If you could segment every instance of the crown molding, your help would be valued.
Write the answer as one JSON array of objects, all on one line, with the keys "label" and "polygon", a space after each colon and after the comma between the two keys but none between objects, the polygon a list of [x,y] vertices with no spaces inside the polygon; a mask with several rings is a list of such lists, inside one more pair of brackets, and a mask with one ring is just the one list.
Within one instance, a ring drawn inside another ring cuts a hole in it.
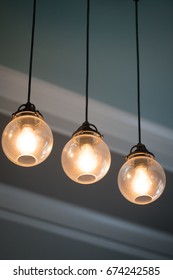
[{"label": "crown molding", "polygon": [[173,255],[173,238],[171,235],[125,221],[92,211],[88,209],[80,207],[67,203],[14,187],[1,183],[0,184],[0,218],[33,227],[69,238],[91,244],[130,256],[137,259],[139,258],[146,259],[172,259]]},{"label": "crown molding", "polygon": [[[85,98],[81,95],[63,88],[35,78],[32,78],[32,102],[38,107],[37,109],[42,112],[47,122],[51,127],[54,130],[66,135],[70,136],[77,127],[80,126],[84,119]],[[99,130],[104,136],[104,138],[112,151],[124,155],[128,154],[131,147],[136,144],[137,134],[137,119],[135,115],[128,113],[124,111],[92,99],[90,97],[89,102],[89,113],[91,122],[95,124]],[[24,74],[0,65],[0,112],[9,115],[16,111],[17,107],[23,103],[26,103],[28,76]],[[142,119],[142,131],[143,141],[149,150],[155,154],[157,160],[169,171],[173,171],[173,153],[171,152],[173,149],[173,130],[155,123]]]}]

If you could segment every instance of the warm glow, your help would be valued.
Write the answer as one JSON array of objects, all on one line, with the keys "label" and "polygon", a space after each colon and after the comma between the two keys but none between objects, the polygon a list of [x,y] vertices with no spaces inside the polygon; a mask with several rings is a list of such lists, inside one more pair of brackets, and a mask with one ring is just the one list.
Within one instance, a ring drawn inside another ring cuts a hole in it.
[{"label": "warm glow", "polygon": [[147,172],[147,168],[139,166],[140,167],[136,167],[135,174],[132,183],[133,188],[137,195],[141,194],[143,195],[147,194],[150,189],[152,185],[152,183],[149,178]]},{"label": "warm glow", "polygon": [[28,167],[34,166],[44,161],[49,155],[52,149],[53,145],[53,136],[51,131],[49,127],[45,122],[41,116],[37,115],[33,112],[20,112],[14,116],[11,122],[8,123],[3,132],[2,137],[2,147],[4,152],[8,159],[19,166]]},{"label": "warm glow", "polygon": [[118,184],[120,191],[125,198],[130,201],[136,204],[147,204],[152,202],[159,198],[163,192],[165,187],[166,182],[166,178],[165,173],[162,167],[152,156],[148,156],[144,154],[140,156],[133,156],[127,160],[121,168],[118,175]]},{"label": "warm glow", "polygon": [[21,132],[18,137],[16,141],[16,145],[18,150],[19,150],[21,154],[27,155],[34,154],[32,153],[36,150],[37,144],[37,140],[34,134],[34,132],[32,128],[26,126],[22,128]]},{"label": "warm glow", "polygon": [[84,144],[81,146],[81,150],[79,154],[78,161],[78,166],[82,172],[93,172],[97,165],[97,159],[94,153],[92,146],[89,144]]},{"label": "warm glow", "polygon": [[111,157],[110,152],[107,146],[103,140],[101,136],[94,132],[89,131],[84,133],[74,135],[70,140],[65,146],[62,152],[61,160],[63,169],[69,178],[78,183],[85,184],[91,184],[97,182],[105,176],[109,169],[111,161]]}]

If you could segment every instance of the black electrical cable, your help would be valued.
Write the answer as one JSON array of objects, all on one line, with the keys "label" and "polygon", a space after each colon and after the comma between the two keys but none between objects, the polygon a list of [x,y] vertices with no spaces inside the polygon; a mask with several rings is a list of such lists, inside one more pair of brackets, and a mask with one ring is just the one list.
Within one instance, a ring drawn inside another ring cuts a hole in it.
[{"label": "black electrical cable", "polygon": [[27,103],[30,104],[31,90],[31,86],[32,70],[32,64],[33,56],[34,40],[35,24],[36,7],[36,0],[34,0],[33,3],[33,14],[32,27],[31,42],[30,58],[29,71],[28,89],[28,98]]},{"label": "black electrical cable", "polygon": [[141,143],[141,118],[140,101],[140,67],[139,50],[139,43],[138,20],[138,4],[139,0],[134,0],[135,2],[135,17],[136,33],[136,50],[137,66],[137,102],[138,118],[138,139],[140,145]]},{"label": "black electrical cable", "polygon": [[140,153],[149,155],[154,158],[155,158],[154,154],[147,150],[146,146],[145,145],[141,143],[141,118],[140,99],[140,68],[139,49],[139,40],[138,21],[138,4],[139,0],[134,0],[135,4],[135,16],[136,42],[136,51],[137,77],[137,108],[138,126],[138,144],[132,147],[130,151],[129,155],[126,156],[126,160],[134,154],[138,154]]},{"label": "black electrical cable", "polygon": [[88,122],[88,94],[89,78],[89,25],[90,9],[90,0],[87,0],[87,16],[86,33],[86,90],[85,88],[86,99],[85,116],[85,121]]},{"label": "black electrical cable", "polygon": [[90,0],[87,0],[87,8],[86,25],[86,77],[85,92],[85,96],[86,100],[85,105],[85,119],[84,123],[71,135],[73,136],[77,133],[87,131],[91,131],[97,133],[101,138],[103,137],[97,129],[97,128],[95,125],[88,122],[88,98],[89,80],[89,28],[90,10]]}]

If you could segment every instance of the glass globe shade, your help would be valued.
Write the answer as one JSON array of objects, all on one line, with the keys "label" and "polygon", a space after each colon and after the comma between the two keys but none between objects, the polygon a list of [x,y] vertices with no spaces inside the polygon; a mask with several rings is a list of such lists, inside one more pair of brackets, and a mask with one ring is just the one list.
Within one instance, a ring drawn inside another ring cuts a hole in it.
[{"label": "glass globe shade", "polygon": [[165,173],[162,167],[153,157],[146,155],[134,156],[130,156],[125,163],[121,168],[118,175],[118,183],[120,191],[125,198],[130,201],[136,204],[148,204],[158,199],[163,192],[165,187],[166,182],[166,178]]},{"label": "glass globe shade", "polygon": [[102,137],[97,133],[90,131],[86,131],[84,132],[80,132],[75,134],[72,138],[65,146],[62,152],[61,160],[63,169],[67,176],[74,181],[78,183],[85,184],[91,184],[97,182],[105,176],[109,169],[111,161],[111,156],[108,147],[102,139]]},{"label": "glass globe shade", "polygon": [[53,145],[53,136],[51,131],[49,127],[45,122],[40,114],[31,111],[27,112],[20,112],[15,114],[12,120],[5,128],[2,135],[2,147],[4,152],[8,159],[17,165],[25,167],[29,167],[37,165],[44,161],[49,155],[52,149]]}]

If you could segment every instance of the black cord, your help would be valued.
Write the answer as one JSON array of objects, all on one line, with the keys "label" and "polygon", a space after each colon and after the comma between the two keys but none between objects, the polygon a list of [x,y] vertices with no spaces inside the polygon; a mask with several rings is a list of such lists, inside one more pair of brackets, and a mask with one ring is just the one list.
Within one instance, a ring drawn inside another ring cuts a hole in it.
[{"label": "black cord", "polygon": [[136,50],[137,66],[137,101],[138,117],[138,140],[140,144],[141,142],[141,118],[140,101],[140,68],[139,51],[139,43],[138,26],[138,1],[140,0],[134,0],[135,2],[135,13],[136,29]]},{"label": "black cord", "polygon": [[88,93],[89,77],[89,24],[90,8],[90,0],[87,0],[87,16],[86,33],[86,93],[85,91],[86,96],[86,100],[85,115],[85,121],[88,122]]},{"label": "black cord", "polygon": [[27,103],[30,104],[31,89],[31,85],[32,71],[32,63],[33,55],[34,39],[35,26],[35,22],[36,6],[36,0],[34,0],[33,5],[33,13],[32,28],[31,43],[30,57],[29,72],[28,88],[28,98]]}]

